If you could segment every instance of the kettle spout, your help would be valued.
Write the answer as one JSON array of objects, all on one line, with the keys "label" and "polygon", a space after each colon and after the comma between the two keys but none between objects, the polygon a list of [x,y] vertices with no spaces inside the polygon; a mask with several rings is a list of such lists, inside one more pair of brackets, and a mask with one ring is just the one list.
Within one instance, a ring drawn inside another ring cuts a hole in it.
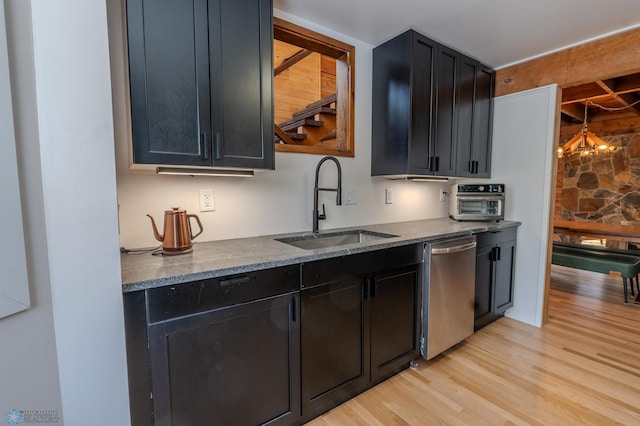
[{"label": "kettle spout", "polygon": [[151,222],[155,237],[158,241],[164,241],[164,235],[161,235],[158,231],[154,220],[152,216],[148,214],[146,215],[150,218]]}]

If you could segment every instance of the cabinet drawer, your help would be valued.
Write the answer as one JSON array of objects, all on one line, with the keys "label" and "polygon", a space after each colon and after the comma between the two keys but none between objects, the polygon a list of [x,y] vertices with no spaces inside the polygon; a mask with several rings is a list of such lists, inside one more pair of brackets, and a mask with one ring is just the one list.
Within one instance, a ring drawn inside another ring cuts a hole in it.
[{"label": "cabinet drawer", "polygon": [[335,258],[326,259],[305,264],[302,267],[302,287],[308,287],[334,281],[341,276],[366,275],[394,268],[418,264],[422,262],[423,256],[423,248],[422,244],[413,244],[404,246],[396,247],[369,252]]},{"label": "cabinet drawer", "polygon": [[489,231],[477,234],[477,247],[481,247],[490,246],[498,244],[502,242],[516,239],[516,227],[510,227],[497,230]]},{"label": "cabinet drawer", "polygon": [[153,323],[177,317],[233,305],[299,290],[300,286],[300,265],[295,265],[257,271],[211,279],[180,284],[146,290],[148,301],[149,322]]}]

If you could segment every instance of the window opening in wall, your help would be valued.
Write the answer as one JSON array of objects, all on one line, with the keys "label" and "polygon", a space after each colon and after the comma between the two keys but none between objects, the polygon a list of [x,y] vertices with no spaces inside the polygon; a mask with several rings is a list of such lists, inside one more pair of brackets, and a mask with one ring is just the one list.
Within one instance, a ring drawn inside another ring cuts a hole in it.
[{"label": "window opening in wall", "polygon": [[353,70],[355,47],[274,17],[274,95],[275,147],[276,151],[306,153],[354,157],[353,131],[354,85]]}]

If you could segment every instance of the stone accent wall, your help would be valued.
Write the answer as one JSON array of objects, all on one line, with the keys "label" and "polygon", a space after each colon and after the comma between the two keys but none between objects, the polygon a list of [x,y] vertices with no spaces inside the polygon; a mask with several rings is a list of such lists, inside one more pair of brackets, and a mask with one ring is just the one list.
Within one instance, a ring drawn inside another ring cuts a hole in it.
[{"label": "stone accent wall", "polygon": [[604,223],[629,224],[640,224],[640,135],[635,133],[604,137],[602,139],[618,148],[615,152],[586,157],[574,156],[564,157],[559,163],[559,168],[562,167],[562,190],[560,198],[561,208],[559,217],[563,220],[588,221]]}]

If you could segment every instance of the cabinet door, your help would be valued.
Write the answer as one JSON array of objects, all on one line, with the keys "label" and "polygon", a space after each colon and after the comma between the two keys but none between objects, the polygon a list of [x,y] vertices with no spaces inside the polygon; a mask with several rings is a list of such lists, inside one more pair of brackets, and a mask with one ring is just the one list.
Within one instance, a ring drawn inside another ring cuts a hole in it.
[{"label": "cabinet door", "polygon": [[474,103],[476,92],[476,71],[478,66],[477,62],[463,56],[460,64],[459,83],[459,94],[457,112],[457,146],[456,175],[462,177],[474,177],[476,152],[475,154],[476,147],[473,143],[474,139]]},{"label": "cabinet door", "polygon": [[458,96],[457,117],[457,145],[456,176],[465,177],[481,177],[486,178],[490,176],[491,155],[492,107],[494,80],[494,71],[469,58],[463,56],[460,63],[460,72]]},{"label": "cabinet door", "polygon": [[369,380],[369,355],[368,312],[364,303],[362,278],[342,276],[339,280],[323,285],[302,291],[301,302],[302,366],[302,413],[305,418],[329,409],[367,387]]},{"label": "cabinet door", "polygon": [[431,156],[430,170],[436,175],[453,176],[455,172],[456,123],[457,96],[458,74],[459,62],[461,57],[459,53],[443,46],[439,46],[438,50],[436,79],[437,85],[435,116],[435,134],[433,140],[433,149]]},{"label": "cabinet door", "polygon": [[496,314],[502,314],[509,308],[513,306],[513,279],[515,260],[515,251],[516,241],[512,240],[501,243],[496,247],[497,250],[495,276],[495,286],[494,307],[493,309]]},{"label": "cabinet door", "polygon": [[205,151],[205,141],[210,131],[209,68],[207,12],[207,0],[165,0],[159,1],[127,0],[127,16],[133,153],[135,163],[158,164],[211,165]]},{"label": "cabinet door", "polygon": [[225,425],[290,424],[299,418],[299,360],[298,295],[293,293],[154,324],[149,327],[149,349],[151,356],[151,378],[153,390],[154,425],[179,425],[214,424]]},{"label": "cabinet door", "polygon": [[212,142],[213,166],[225,166],[273,169],[274,141],[272,95],[272,0],[209,0],[209,6],[211,74]]},{"label": "cabinet door", "polygon": [[[409,151],[410,173],[419,174],[433,174],[435,170],[434,148],[433,137],[435,93],[435,64],[438,44],[427,38],[414,33],[412,44],[412,54],[410,74],[412,78],[410,87],[411,93],[411,121],[405,125],[410,126],[410,147]],[[391,112],[397,107],[393,102],[388,107]],[[394,126],[402,126],[403,122],[390,124]]]},{"label": "cabinet door", "polygon": [[408,363],[419,355],[418,348],[417,316],[418,284],[418,267],[414,266],[377,275],[371,284],[368,296],[371,304],[371,373],[373,382],[377,382],[389,376],[406,367]]},{"label": "cabinet door", "polygon": [[494,250],[494,246],[476,247],[476,277],[475,300],[474,328],[478,329],[487,324],[493,320],[493,277],[494,263],[493,258]]},{"label": "cabinet door", "polygon": [[473,122],[474,128],[473,135],[473,139],[475,167],[475,177],[484,178],[490,177],[491,167],[493,107],[495,76],[495,71],[480,64],[476,70],[476,87],[474,103],[474,113]]}]

